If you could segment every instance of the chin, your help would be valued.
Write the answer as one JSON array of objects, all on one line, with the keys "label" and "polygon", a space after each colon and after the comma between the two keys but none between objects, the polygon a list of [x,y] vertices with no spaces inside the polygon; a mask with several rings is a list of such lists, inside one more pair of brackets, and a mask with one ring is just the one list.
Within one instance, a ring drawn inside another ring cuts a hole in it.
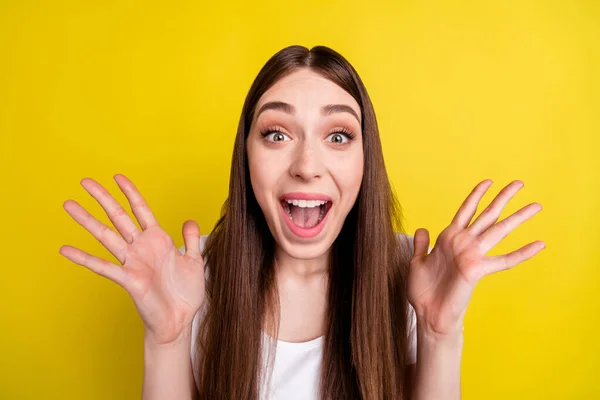
[{"label": "chin", "polygon": [[290,243],[288,240],[284,243],[280,243],[281,250],[285,252],[289,257],[300,260],[311,260],[320,258],[327,254],[331,248],[332,243],[321,241],[312,244],[304,243],[306,244]]}]

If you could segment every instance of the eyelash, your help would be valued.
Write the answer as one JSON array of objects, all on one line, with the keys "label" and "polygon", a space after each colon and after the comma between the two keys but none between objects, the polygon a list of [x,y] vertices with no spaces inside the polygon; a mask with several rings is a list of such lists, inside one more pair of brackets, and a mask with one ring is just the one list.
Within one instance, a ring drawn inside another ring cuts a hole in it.
[{"label": "eyelash", "polygon": [[[345,128],[340,128],[337,130],[329,133],[328,137],[334,134],[340,134],[345,135],[348,139],[349,141],[353,140],[356,136],[355,134]],[[271,128],[261,132],[261,136],[264,138],[269,135],[273,133],[279,133],[283,134],[287,136],[287,134],[279,128]]]}]

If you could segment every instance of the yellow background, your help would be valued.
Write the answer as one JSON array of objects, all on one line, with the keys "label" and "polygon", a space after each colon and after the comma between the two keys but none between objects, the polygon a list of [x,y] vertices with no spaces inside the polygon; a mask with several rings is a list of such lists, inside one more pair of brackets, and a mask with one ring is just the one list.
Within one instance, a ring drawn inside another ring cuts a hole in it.
[{"label": "yellow background", "polygon": [[197,219],[204,234],[211,230],[227,192],[232,144],[243,100],[255,74],[271,55],[288,44],[327,45],[342,53],[357,68],[371,95],[377,112],[389,173],[402,203],[409,233],[426,226],[434,238],[446,226],[474,184],[488,177],[496,182],[484,199],[485,206],[503,186],[518,178],[526,185],[502,214],[502,218],[534,200],[543,204],[543,211],[504,240],[492,253],[504,253],[541,238],[548,249],[513,270],[485,278],[476,290],[467,315],[462,375],[464,399],[590,399],[599,397],[600,285],[599,215],[600,51],[600,1],[444,1],[358,2],[321,0],[297,2],[191,2],[67,1],[2,1],[0,8],[0,209],[1,216],[0,341],[0,399],[131,399],[140,397],[143,369],[142,324],[129,297],[120,287],[67,260],[58,253],[59,246],[67,243],[114,261],[113,257],[62,209],[63,201],[74,198],[108,225],[101,208],[78,183],[85,176],[93,177],[125,202],[112,177],[116,172],[130,176],[147,199],[160,222],[180,246],[184,219]]}]

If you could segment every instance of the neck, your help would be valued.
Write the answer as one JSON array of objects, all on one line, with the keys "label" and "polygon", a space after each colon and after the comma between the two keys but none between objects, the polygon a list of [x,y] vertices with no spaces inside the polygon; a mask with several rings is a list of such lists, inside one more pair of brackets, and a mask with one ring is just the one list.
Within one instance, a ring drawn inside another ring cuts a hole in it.
[{"label": "neck", "polygon": [[281,277],[282,276],[298,279],[308,279],[327,274],[329,270],[329,259],[331,250],[330,250],[316,258],[312,259],[299,259],[291,257],[278,246],[277,246],[274,257],[276,274]]}]

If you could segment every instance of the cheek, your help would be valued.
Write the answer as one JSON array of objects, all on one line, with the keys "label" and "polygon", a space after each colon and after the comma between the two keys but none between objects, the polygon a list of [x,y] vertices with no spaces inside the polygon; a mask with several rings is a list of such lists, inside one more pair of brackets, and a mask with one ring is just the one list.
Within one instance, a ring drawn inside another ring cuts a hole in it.
[{"label": "cheek", "polygon": [[351,198],[354,200],[360,189],[363,173],[364,165],[362,149],[361,150],[347,155],[335,165],[335,180],[343,192],[342,195],[348,199]]},{"label": "cheek", "polygon": [[267,206],[266,202],[272,195],[280,173],[281,163],[277,163],[269,154],[262,149],[255,147],[249,147],[248,152],[248,163],[252,187],[256,198],[262,209]]}]

